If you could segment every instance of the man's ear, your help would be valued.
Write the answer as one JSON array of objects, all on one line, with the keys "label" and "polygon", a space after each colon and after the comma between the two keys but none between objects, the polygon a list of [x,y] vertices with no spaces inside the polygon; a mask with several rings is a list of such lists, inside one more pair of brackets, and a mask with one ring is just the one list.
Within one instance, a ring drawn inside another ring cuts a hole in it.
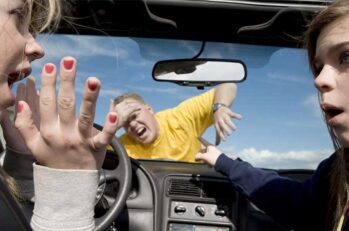
[{"label": "man's ear", "polygon": [[152,114],[154,114],[154,111],[152,107],[148,104],[145,105],[145,106],[148,111]]}]

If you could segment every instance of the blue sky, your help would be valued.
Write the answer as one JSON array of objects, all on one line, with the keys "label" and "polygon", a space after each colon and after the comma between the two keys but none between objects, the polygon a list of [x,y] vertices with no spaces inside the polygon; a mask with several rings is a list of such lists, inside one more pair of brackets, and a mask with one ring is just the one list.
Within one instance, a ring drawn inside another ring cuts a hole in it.
[{"label": "blue sky", "polygon": [[[331,141],[321,115],[317,102],[317,95],[308,66],[305,51],[296,49],[281,49],[274,47],[270,47],[208,43],[201,57],[240,59],[247,65],[248,76],[246,81],[238,84],[238,94],[232,110],[243,115],[242,121],[234,121],[238,128],[236,132],[219,146],[225,153],[239,156],[257,166],[275,168],[314,168],[324,158],[332,153]],[[102,80],[102,88],[98,102],[96,122],[102,125],[108,109],[109,100],[128,91],[134,91],[138,93],[158,111],[175,106],[186,98],[202,93],[195,88],[181,87],[171,83],[155,82],[151,77],[152,65],[160,59],[190,58],[196,55],[201,46],[201,42],[187,41],[173,41],[142,39],[89,37],[83,36],[46,36],[39,36],[39,40],[47,52],[44,58],[33,63],[33,75],[38,77],[44,63],[52,62],[58,65],[61,58],[68,55],[75,57],[78,61],[77,94],[79,102],[81,98],[82,86],[88,76],[96,76]],[[214,131],[211,127],[203,136],[214,143]]]}]

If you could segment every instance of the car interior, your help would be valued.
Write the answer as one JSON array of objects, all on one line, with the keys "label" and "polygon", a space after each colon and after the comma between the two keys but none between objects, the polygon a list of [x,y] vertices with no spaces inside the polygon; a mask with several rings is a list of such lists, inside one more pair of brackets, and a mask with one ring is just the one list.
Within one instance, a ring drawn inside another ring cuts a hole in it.
[{"label": "car interior", "polygon": [[[301,37],[314,14],[333,1],[326,0],[165,0],[74,0],[64,2],[69,10],[64,17],[70,20],[63,20],[54,35],[71,35],[105,37],[131,37],[136,39],[159,39],[159,41],[175,40],[195,42],[197,48],[192,56],[180,59],[182,66],[173,71],[180,75],[193,72],[188,63],[192,65],[191,61],[200,62],[201,54],[213,44],[240,44],[255,46],[270,46],[276,49],[281,48],[302,49]],[[227,178],[204,163],[188,163],[170,160],[144,159],[134,159],[129,157],[123,146],[116,136],[110,145],[103,167],[104,172],[101,176],[101,190],[95,210],[96,230],[165,231],[282,231],[288,229],[280,225],[231,186]],[[229,57],[230,62],[238,64],[243,74],[233,79],[215,81],[214,79],[196,81],[192,79],[167,78],[157,74],[162,63],[180,62],[177,55],[170,58],[156,60],[148,77],[150,81],[168,82],[169,86],[187,87],[201,89],[225,82],[248,83],[251,71],[249,64],[239,57]],[[8,230],[30,230],[24,219],[21,214],[1,183],[0,224],[10,224]],[[283,176],[303,180],[311,176],[313,169],[298,167],[281,169],[269,167]],[[223,59],[206,55],[201,61],[218,62]],[[101,130],[101,123],[96,122],[95,127]],[[197,69],[202,65],[195,63]],[[138,42],[140,48],[143,42]]]}]

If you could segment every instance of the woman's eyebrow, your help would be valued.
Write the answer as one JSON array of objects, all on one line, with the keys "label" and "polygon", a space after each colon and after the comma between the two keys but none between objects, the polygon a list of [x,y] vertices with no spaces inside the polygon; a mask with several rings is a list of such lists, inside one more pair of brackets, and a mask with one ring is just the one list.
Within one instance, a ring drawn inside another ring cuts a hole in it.
[{"label": "woman's eyebrow", "polygon": [[[325,50],[326,54],[329,54],[337,51],[341,49],[342,47],[349,46],[349,40],[347,41],[346,41],[334,44],[335,45],[331,45],[328,47],[329,48]],[[319,59],[319,54],[317,51],[314,57],[314,59],[312,63],[314,64],[319,63],[320,57]]]},{"label": "woman's eyebrow", "polygon": [[341,49],[342,47],[349,46],[349,40],[347,41],[341,42],[329,47],[327,54],[328,53],[336,52],[336,51]]}]

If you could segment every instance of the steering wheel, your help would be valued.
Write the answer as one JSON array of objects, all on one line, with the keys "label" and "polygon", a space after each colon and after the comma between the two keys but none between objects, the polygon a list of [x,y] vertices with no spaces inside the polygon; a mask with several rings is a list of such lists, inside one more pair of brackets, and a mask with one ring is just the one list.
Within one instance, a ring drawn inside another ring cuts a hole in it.
[{"label": "steering wheel", "polygon": [[[108,210],[104,215],[98,218],[95,218],[95,231],[101,231],[105,230],[110,227],[110,226],[118,216],[124,207],[130,191],[132,180],[132,170],[129,156],[120,141],[114,136],[110,144],[116,154],[119,161],[118,162],[117,167],[111,170],[103,169],[104,173],[101,174],[100,183],[104,183],[107,184],[112,181],[117,181],[119,186],[117,191],[115,200],[113,201]],[[102,126],[94,123],[94,127],[99,130],[102,130]],[[100,198],[104,197],[104,191],[103,193]],[[103,186],[106,187],[106,185]]]}]

